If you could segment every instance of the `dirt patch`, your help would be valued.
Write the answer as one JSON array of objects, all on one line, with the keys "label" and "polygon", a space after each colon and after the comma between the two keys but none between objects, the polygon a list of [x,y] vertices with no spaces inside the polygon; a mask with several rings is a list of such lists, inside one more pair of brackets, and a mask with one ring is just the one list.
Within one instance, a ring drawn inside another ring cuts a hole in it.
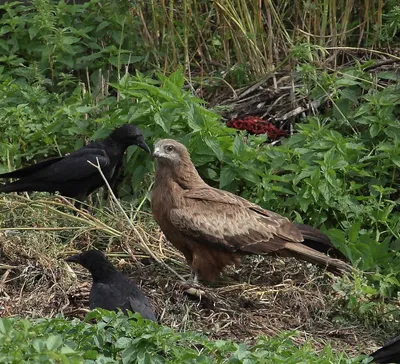
[{"label": "dirt patch", "polygon": [[[93,228],[93,221],[101,220],[104,216],[82,221],[72,217],[57,218],[58,210],[44,211],[40,203],[33,208],[30,214],[19,214],[14,220],[9,216],[7,220],[8,227],[0,232],[0,316],[51,317],[59,313],[69,317],[83,317],[87,311],[91,279],[89,273],[82,267],[75,265],[68,266],[63,260],[67,255],[95,246],[104,249],[115,265],[138,284],[150,298],[162,324],[183,331],[191,330],[201,332],[214,339],[230,339],[252,343],[259,335],[274,336],[282,331],[295,330],[301,334],[293,340],[299,344],[310,339],[315,349],[320,350],[328,343],[339,350],[356,355],[361,352],[368,352],[388,337],[374,329],[342,321],[337,303],[338,299],[332,287],[335,278],[316,267],[289,258],[255,257],[245,257],[240,270],[228,269],[217,284],[194,287],[182,281],[153,258],[143,252],[143,241],[158,258],[186,279],[190,277],[190,271],[180,253],[165,241],[153,222],[144,214],[135,222],[136,232],[130,228],[120,216],[110,213],[107,217],[113,216],[113,220]],[[32,219],[42,226],[51,226],[53,230],[11,230],[15,222],[20,226],[34,226]],[[64,229],[54,230],[58,226]],[[135,234],[140,231],[140,238]]]}]

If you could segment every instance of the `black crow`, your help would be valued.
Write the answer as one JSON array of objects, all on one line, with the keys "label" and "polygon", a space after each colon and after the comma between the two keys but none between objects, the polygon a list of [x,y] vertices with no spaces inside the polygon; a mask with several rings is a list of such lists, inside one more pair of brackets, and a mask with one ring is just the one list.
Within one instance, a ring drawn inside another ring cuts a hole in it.
[{"label": "black crow", "polygon": [[127,310],[140,313],[144,318],[156,321],[155,315],[147,298],[136,285],[117,270],[101,251],[94,250],[90,250],[79,254],[71,256],[66,259],[67,262],[74,262],[80,264],[84,267],[89,270],[93,278],[93,282],[89,297],[89,309],[100,308],[117,311],[119,307],[124,313]]},{"label": "black crow", "polygon": [[117,128],[105,139],[92,142],[85,146],[65,156],[52,158],[24,168],[7,173],[0,174],[0,178],[18,178],[18,180],[4,185],[0,185],[0,192],[30,192],[34,191],[53,192],[59,191],[61,195],[79,200],[75,203],[76,207],[80,208],[80,202],[95,190],[105,184],[103,179],[98,170],[87,161],[89,161],[97,165],[97,160],[106,178],[110,182],[114,179],[118,169],[122,164],[122,160],[125,150],[131,145],[136,145],[150,153],[150,149],[144,140],[142,133],[135,125],[127,124]]},{"label": "black crow", "polygon": [[400,363],[400,336],[397,336],[384,345],[384,346],[376,351],[369,355],[374,358],[373,363],[385,364],[394,363]]}]

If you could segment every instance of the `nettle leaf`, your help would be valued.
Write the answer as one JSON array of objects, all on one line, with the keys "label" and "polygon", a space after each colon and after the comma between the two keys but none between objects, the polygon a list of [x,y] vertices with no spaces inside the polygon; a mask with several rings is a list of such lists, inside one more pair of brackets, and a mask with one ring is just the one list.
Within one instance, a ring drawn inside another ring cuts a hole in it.
[{"label": "nettle leaf", "polygon": [[232,150],[235,155],[239,157],[243,155],[245,148],[242,138],[240,135],[236,135],[235,138],[233,145]]},{"label": "nettle leaf", "polygon": [[370,128],[370,134],[373,139],[376,135],[377,136],[380,131],[380,125],[378,124],[372,124],[372,126]]},{"label": "nettle leaf", "polygon": [[316,168],[309,168],[306,170],[304,170],[298,175],[293,179],[293,185],[297,185],[302,179],[309,177],[314,173],[314,169]]},{"label": "nettle leaf", "polygon": [[361,226],[361,222],[360,221],[356,221],[350,228],[349,230],[348,228],[348,232],[349,240],[352,242],[356,242],[358,238]]},{"label": "nettle leaf", "polygon": [[170,128],[169,128],[164,120],[160,114],[161,113],[155,113],[154,116],[154,120],[157,125],[161,126],[161,127],[168,135],[170,132]]},{"label": "nettle leaf", "polygon": [[343,97],[341,98],[347,99],[351,101],[356,104],[359,100],[358,99],[360,95],[360,93],[359,88],[344,88],[339,90],[339,94]]},{"label": "nettle leaf", "polygon": [[187,111],[186,118],[187,116],[188,126],[193,130],[191,131],[197,132],[202,130],[201,126],[197,121],[197,116],[195,111],[195,107],[194,105],[190,105]]},{"label": "nettle leaf", "polygon": [[220,176],[220,187],[221,189],[229,185],[235,178],[236,174],[234,169],[230,166],[226,166],[222,168]]},{"label": "nettle leaf", "polygon": [[224,154],[220,146],[217,138],[207,136],[203,138],[203,139],[206,144],[214,153],[217,158],[221,161],[223,160]]},{"label": "nettle leaf", "polygon": [[359,79],[354,76],[350,74],[343,74],[343,77],[336,80],[336,86],[351,86],[360,85],[361,83]]},{"label": "nettle leaf", "polygon": [[397,82],[400,80],[400,74],[396,72],[384,71],[385,72],[380,72],[376,75],[380,78],[386,80],[398,81]]},{"label": "nettle leaf", "polygon": [[392,159],[393,163],[398,167],[400,168],[400,156],[394,156]]}]

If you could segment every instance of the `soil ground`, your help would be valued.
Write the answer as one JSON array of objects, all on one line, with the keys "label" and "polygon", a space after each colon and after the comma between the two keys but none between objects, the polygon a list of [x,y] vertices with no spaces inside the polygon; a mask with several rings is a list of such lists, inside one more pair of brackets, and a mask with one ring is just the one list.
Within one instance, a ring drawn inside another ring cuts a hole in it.
[{"label": "soil ground", "polygon": [[[146,213],[138,213],[133,226],[116,213],[75,216],[63,210],[64,206],[51,205],[55,199],[31,201],[20,196],[1,200],[0,206],[4,220],[1,224],[0,235],[0,316],[51,317],[61,312],[67,317],[83,317],[88,308],[88,298],[91,282],[90,274],[82,266],[65,264],[64,258],[81,250],[97,247],[103,249],[115,265],[135,281],[151,299],[155,310],[163,324],[177,330],[202,332],[213,339],[229,339],[251,343],[260,335],[274,336],[283,331],[293,330],[299,333],[292,339],[299,344],[309,340],[317,352],[329,343],[334,349],[356,355],[362,352],[367,353],[381,345],[388,335],[374,328],[365,326],[361,323],[349,322],[343,312],[340,294],[332,287],[339,279],[309,264],[304,264],[293,259],[255,256],[244,258],[240,270],[228,269],[216,284],[201,284],[197,287],[181,281],[176,275],[166,268],[166,264],[186,279],[190,279],[190,271],[182,255],[168,243]],[[144,252],[143,243],[152,251],[155,258]],[[137,213],[128,211],[129,219]]]}]

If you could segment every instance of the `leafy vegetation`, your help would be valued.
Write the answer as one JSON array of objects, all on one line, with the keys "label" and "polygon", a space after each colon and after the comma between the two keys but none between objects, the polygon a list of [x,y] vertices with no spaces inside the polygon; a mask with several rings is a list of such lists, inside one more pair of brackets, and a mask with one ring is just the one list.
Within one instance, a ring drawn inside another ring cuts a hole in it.
[{"label": "leafy vegetation", "polygon": [[[237,0],[177,2],[170,8],[162,1],[91,1],[82,5],[73,5],[47,0],[33,0],[31,6],[15,2],[0,6],[0,131],[0,173],[47,157],[66,153],[83,145],[88,138],[100,138],[117,125],[129,122],[137,124],[150,142],[165,137],[173,137],[188,145],[194,162],[203,177],[212,185],[237,193],[298,222],[309,223],[322,229],[362,272],[354,275],[353,281],[337,281],[333,288],[342,298],[343,316],[377,327],[384,321],[399,322],[400,312],[393,302],[400,295],[400,145],[398,73],[393,71],[369,72],[375,65],[364,56],[367,47],[374,53],[388,56],[391,48],[399,41],[400,13],[397,2],[324,1],[320,2],[288,1],[258,3]],[[26,359],[79,362],[81,355],[88,361],[109,362],[125,358],[147,363],[150,352],[161,362],[193,361],[200,362],[260,362],[259,355],[283,362],[349,362],[327,350],[317,359],[308,346],[297,350],[286,337],[270,341],[262,339],[253,347],[227,342],[208,342],[206,338],[190,334],[180,334],[139,320],[137,324],[107,313],[102,318],[95,312],[87,317],[99,319],[96,325],[58,319],[0,321],[0,350],[10,358],[18,353]],[[241,88],[271,71],[293,72],[294,97],[319,102],[320,111],[296,120],[295,133],[277,145],[266,144],[266,136],[254,136],[227,127],[219,113],[223,107],[210,108],[193,90],[211,100],[218,90]],[[121,198],[132,203],[143,201],[151,186],[153,167],[151,159],[130,147],[127,154],[126,177],[120,189]],[[353,53],[344,53],[349,49],[364,54],[356,62]],[[175,340],[187,350],[173,349]],[[19,350],[14,345],[21,342],[27,344]],[[333,58],[326,55],[333,50]]]},{"label": "leafy vegetation", "polygon": [[87,315],[84,322],[76,319],[71,321],[61,318],[31,320],[25,319],[0,319],[0,353],[2,357],[2,363],[18,363],[32,361],[39,363],[57,362],[68,363],[195,363],[203,364],[214,363],[264,363],[268,361],[276,363],[286,363],[309,362],[322,364],[337,363],[360,363],[361,357],[351,359],[343,355],[335,355],[328,346],[318,356],[313,353],[310,345],[306,344],[299,348],[294,345],[286,333],[272,340],[261,337],[253,346],[227,341],[209,341],[205,336],[190,332],[178,333],[169,328],[142,319],[138,314],[130,315],[130,319],[123,315],[103,310],[96,310]]}]

